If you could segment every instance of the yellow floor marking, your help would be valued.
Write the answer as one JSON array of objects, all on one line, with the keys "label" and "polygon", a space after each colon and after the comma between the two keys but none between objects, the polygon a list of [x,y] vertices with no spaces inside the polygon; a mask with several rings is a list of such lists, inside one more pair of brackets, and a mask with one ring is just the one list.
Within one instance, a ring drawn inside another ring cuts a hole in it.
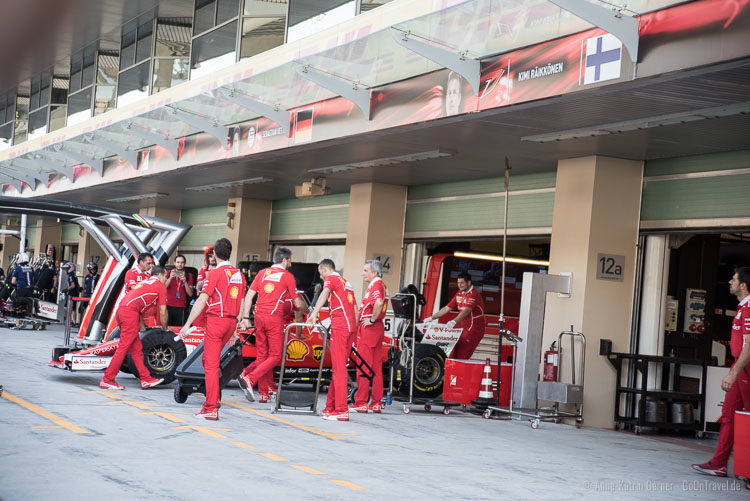
[{"label": "yellow floor marking", "polygon": [[[339,433],[331,433],[296,423],[287,419],[243,405],[223,400],[222,399],[222,404],[237,408],[283,423],[308,432],[336,440],[347,440]],[[350,436],[354,436],[354,434],[345,434]]]},{"label": "yellow floor marking", "polygon": [[315,469],[306,466],[300,465],[289,465],[294,468],[310,474],[317,475],[325,475],[325,473]]},{"label": "yellow floor marking", "polygon": [[147,410],[151,409],[151,407],[141,402],[135,401],[119,400],[115,400],[117,401],[107,402],[107,404],[116,404],[120,403],[132,406],[138,408],[138,409]]},{"label": "yellow floor marking", "polygon": [[344,480],[330,479],[329,481],[348,488],[352,490],[367,490],[367,488],[361,486]]},{"label": "yellow floor marking", "polygon": [[58,425],[51,425],[49,426],[32,426],[29,428],[36,429],[58,429],[62,427]]},{"label": "yellow floor marking", "polygon": [[271,453],[257,453],[257,454],[265,457],[274,461],[283,462],[290,461],[287,459]]},{"label": "yellow floor marking", "polygon": [[156,415],[163,418],[176,423],[180,423],[184,422],[184,420],[171,413],[155,411],[149,412],[142,412],[137,415]]},{"label": "yellow floor marking", "polygon": [[239,441],[232,441],[228,443],[244,449],[255,449],[255,447],[249,444]]},{"label": "yellow floor marking", "polygon": [[226,431],[231,431],[231,429],[221,428],[214,428],[201,426],[189,425],[185,425],[187,426],[173,427],[172,429],[180,430],[189,429],[193,430],[198,431],[212,437],[217,438],[228,438],[224,435],[219,433],[213,430]]},{"label": "yellow floor marking", "polygon": [[21,406],[34,413],[72,432],[79,434],[89,434],[90,432],[82,428],[75,425],[64,419],[59,417],[54,414],[20,398],[13,395],[6,391],[1,394],[2,397]]},{"label": "yellow floor marking", "polygon": [[82,393],[87,394],[100,394],[109,398],[114,399],[121,399],[125,398],[124,395],[116,394],[109,391],[97,390],[93,390],[91,391],[85,391]]}]

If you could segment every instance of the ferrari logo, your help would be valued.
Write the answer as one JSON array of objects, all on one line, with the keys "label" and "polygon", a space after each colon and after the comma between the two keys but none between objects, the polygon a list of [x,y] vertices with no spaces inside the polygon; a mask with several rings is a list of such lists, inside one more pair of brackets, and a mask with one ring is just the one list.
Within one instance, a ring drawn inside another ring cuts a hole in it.
[{"label": "ferrari logo", "polygon": [[229,280],[232,278],[233,272],[231,269],[225,269],[225,273],[227,277],[228,281]]}]

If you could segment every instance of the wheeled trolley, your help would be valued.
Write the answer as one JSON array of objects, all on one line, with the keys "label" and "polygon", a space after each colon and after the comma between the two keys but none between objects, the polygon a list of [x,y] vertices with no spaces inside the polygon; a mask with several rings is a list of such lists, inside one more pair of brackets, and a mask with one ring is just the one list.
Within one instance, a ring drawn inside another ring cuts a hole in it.
[{"label": "wheeled trolley", "polygon": [[[557,381],[539,381],[538,386],[538,400],[553,401],[553,408],[522,409],[513,407],[513,400],[512,396],[508,407],[490,406],[484,411],[483,418],[490,419],[494,413],[505,414],[519,418],[528,418],[533,429],[537,429],[542,420],[552,420],[556,423],[560,423],[562,419],[569,418],[575,419],[576,428],[581,428],[583,421],[583,385],[584,379],[586,339],[582,332],[572,330],[572,325],[570,330],[562,331],[558,337],[560,368],[559,366]],[[571,383],[564,383],[559,380],[562,373],[563,348],[562,337],[570,337]],[[517,343],[522,340],[508,331],[500,333],[513,343],[513,369],[511,379],[511,389],[514,385],[516,353]],[[575,341],[578,337],[581,342],[581,361],[580,366],[576,368]],[[570,404],[575,406],[574,412],[560,410],[560,404]],[[579,380],[580,384],[575,383]]]},{"label": "wheeled trolley", "polygon": [[[321,384],[325,355],[328,348],[329,330],[321,324],[317,324],[312,327],[308,324],[295,322],[287,325],[285,329],[281,364],[274,408],[274,413],[289,413],[318,415],[317,408]],[[317,375],[315,381],[314,388],[308,383],[284,383],[284,379],[287,348],[289,344],[289,334],[292,328],[309,328],[320,331],[323,343]]]}]

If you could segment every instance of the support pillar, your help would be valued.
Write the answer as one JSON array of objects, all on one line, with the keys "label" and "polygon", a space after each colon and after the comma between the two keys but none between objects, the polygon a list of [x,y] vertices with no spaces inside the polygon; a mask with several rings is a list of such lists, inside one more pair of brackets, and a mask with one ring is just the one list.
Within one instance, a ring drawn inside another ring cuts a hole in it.
[{"label": "support pillar", "polygon": [[[547,348],[563,330],[573,328],[583,332],[587,341],[584,394],[584,417],[586,426],[611,427],[613,423],[615,384],[615,372],[605,357],[599,355],[599,343],[602,338],[613,340],[613,351],[628,352],[634,286],[643,166],[641,162],[597,156],[561,160],[558,164],[551,244],[550,273],[572,272],[573,284],[571,297],[548,296],[544,324],[543,349]],[[562,382],[570,382],[569,344],[565,342],[562,364]],[[601,278],[602,254],[613,257],[617,264],[604,260],[606,279]],[[619,264],[622,272],[614,275]]]},{"label": "support pillar", "polygon": [[227,204],[227,219],[226,236],[231,242],[233,247],[230,260],[235,266],[240,261],[245,261],[249,254],[251,258],[257,255],[259,260],[270,260],[272,256],[269,256],[269,243],[272,201],[268,200],[259,200],[243,198],[230,198]]},{"label": "support pillar", "polygon": [[[48,244],[52,244],[55,248],[56,254],[60,255],[62,250],[61,246],[62,236],[62,223],[54,220],[46,220],[41,218],[37,222],[36,233],[33,240],[29,240],[29,247],[32,248],[37,256],[46,250]],[[32,260],[36,257],[31,256]]]},{"label": "support pillar", "polygon": [[[19,247],[20,241],[17,235],[0,234],[0,242],[2,245],[2,250],[0,250],[0,264],[6,272],[12,258],[14,256],[19,252]],[[8,230],[19,230],[18,220],[10,218],[5,220],[5,224],[3,224],[2,228]]]},{"label": "support pillar", "polygon": [[384,265],[383,280],[391,296],[398,292],[400,277],[407,195],[407,187],[403,186],[373,183],[364,183],[351,186],[349,206],[347,234],[344,263],[345,276],[353,286],[358,300],[362,298],[364,287],[361,271],[366,260],[380,257]]}]

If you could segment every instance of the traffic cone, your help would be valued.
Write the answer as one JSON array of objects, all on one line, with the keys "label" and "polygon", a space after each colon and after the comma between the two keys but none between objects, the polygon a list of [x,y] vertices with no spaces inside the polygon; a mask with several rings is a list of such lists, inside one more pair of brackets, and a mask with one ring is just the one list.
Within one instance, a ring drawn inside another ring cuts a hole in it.
[{"label": "traffic cone", "polygon": [[482,414],[486,408],[494,402],[492,386],[491,365],[489,357],[488,359],[487,357],[483,371],[483,377],[481,381],[479,394],[477,399],[472,402],[472,407],[471,412],[477,414]]}]

